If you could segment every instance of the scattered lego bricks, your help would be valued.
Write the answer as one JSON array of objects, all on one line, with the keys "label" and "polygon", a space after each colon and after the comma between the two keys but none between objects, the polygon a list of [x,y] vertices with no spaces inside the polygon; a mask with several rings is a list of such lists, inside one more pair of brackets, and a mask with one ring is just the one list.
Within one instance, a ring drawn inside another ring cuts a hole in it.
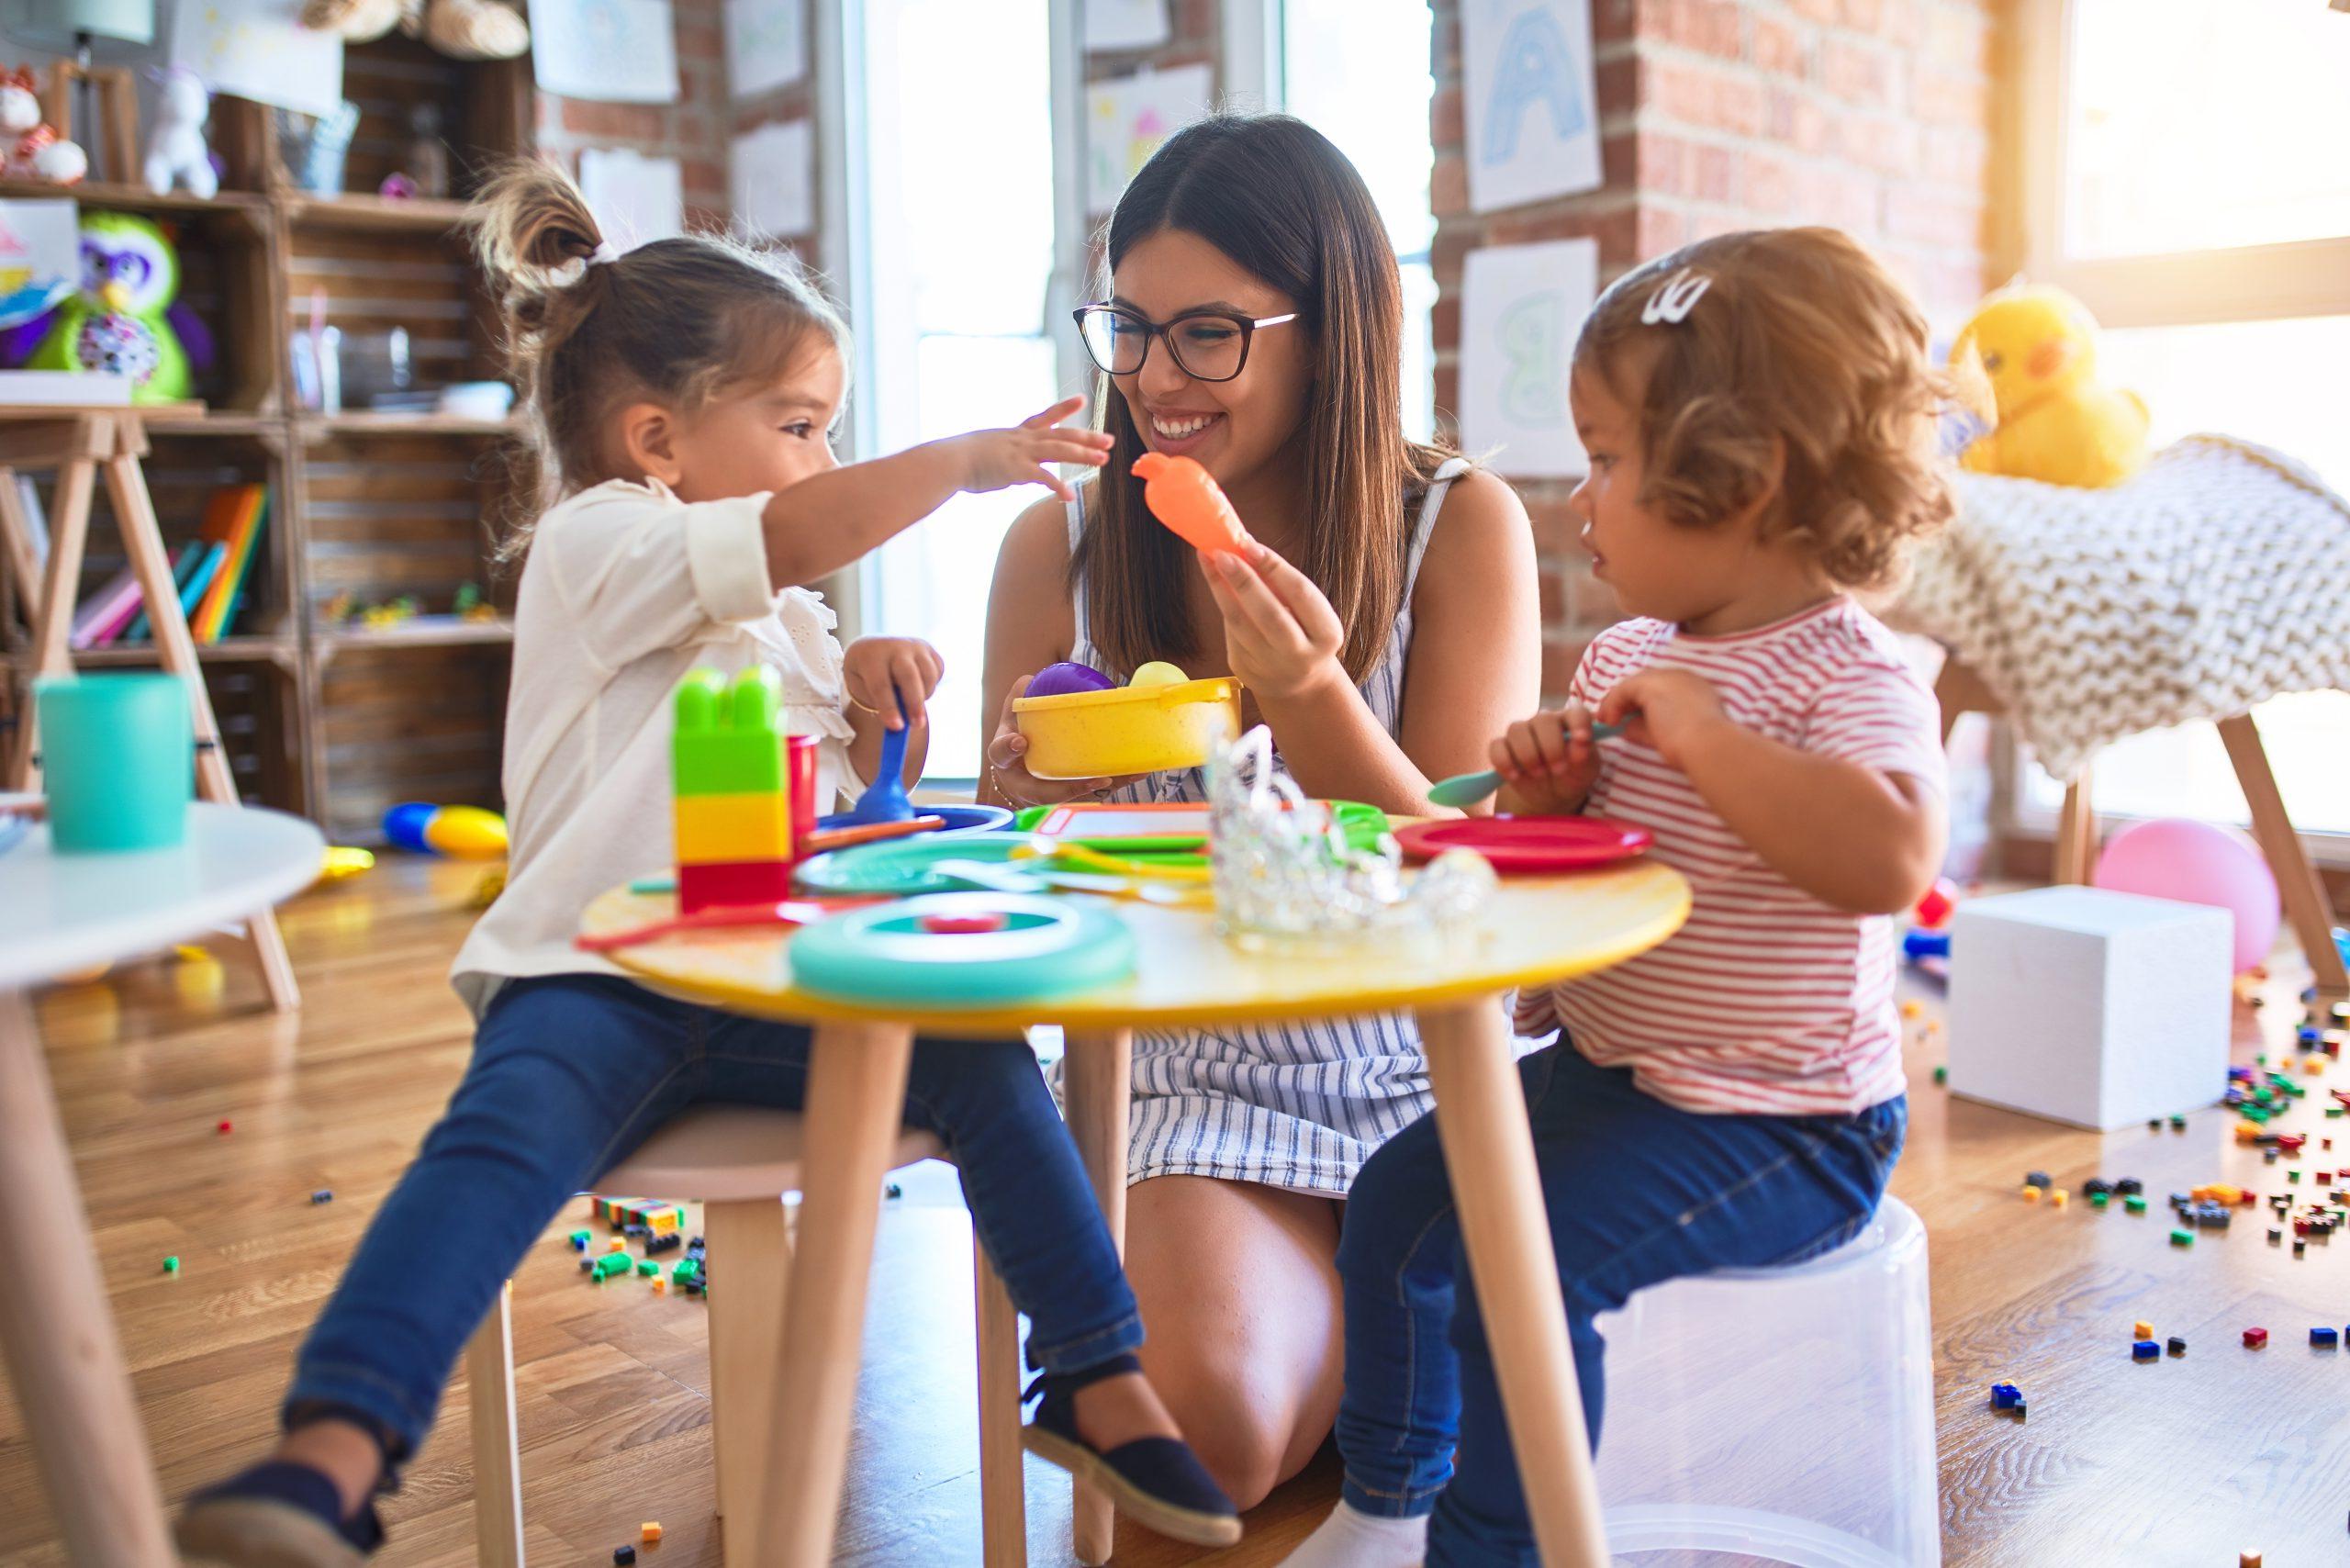
[{"label": "scattered lego bricks", "polygon": [[2167,1354],[2174,1357],[2184,1356],[2188,1344],[2182,1337],[2172,1336],[2167,1338],[2165,1346]]},{"label": "scattered lego bricks", "polygon": [[2132,1351],[2133,1361],[2150,1361],[2158,1359],[2161,1353],[2161,1347],[2153,1339],[2143,1339],[2133,1342]]},{"label": "scattered lego bricks", "polygon": [[2268,1338],[2267,1330],[2264,1327],[2254,1327],[2244,1329],[2242,1337],[2244,1348],[2258,1350],[2265,1347]]},{"label": "scattered lego bricks", "polygon": [[2145,1320],[2136,1320],[2133,1324],[2132,1339],[2148,1339],[2154,1338],[2154,1330],[2153,1324]]},{"label": "scattered lego bricks", "polygon": [[313,1205],[327,1204],[332,1202],[333,1194],[331,1190],[322,1189],[312,1192],[310,1195],[310,1201]]},{"label": "scattered lego bricks", "polygon": [[231,1134],[233,1129],[233,1123],[228,1119],[221,1119],[217,1126],[217,1135],[225,1136]]},{"label": "scattered lego bricks", "polygon": [[634,1544],[624,1544],[614,1549],[611,1559],[615,1564],[625,1565],[636,1563],[637,1558],[637,1550]]},{"label": "scattered lego bricks", "polygon": [[2175,1228],[2169,1232],[2169,1240],[2174,1247],[2191,1247],[2195,1238],[2193,1231]]},{"label": "scattered lego bricks", "polygon": [[2338,1347],[2340,1336],[2339,1330],[2330,1326],[2318,1326],[2311,1328],[2309,1337],[2311,1346],[2314,1349],[2333,1350]]},{"label": "scattered lego bricks", "polygon": [[640,1527],[640,1534],[642,1540],[648,1544],[656,1543],[662,1539],[663,1529],[659,1521],[643,1521]]},{"label": "scattered lego bricks", "polygon": [[176,1275],[181,1270],[181,1260],[176,1256],[167,1256],[162,1261],[162,1271],[168,1275]]},{"label": "scattered lego bricks", "polygon": [[1990,1408],[1995,1412],[2011,1414],[2020,1420],[2025,1417],[2027,1411],[2026,1402],[2018,1385],[2009,1383],[1998,1383],[1990,1386]]}]

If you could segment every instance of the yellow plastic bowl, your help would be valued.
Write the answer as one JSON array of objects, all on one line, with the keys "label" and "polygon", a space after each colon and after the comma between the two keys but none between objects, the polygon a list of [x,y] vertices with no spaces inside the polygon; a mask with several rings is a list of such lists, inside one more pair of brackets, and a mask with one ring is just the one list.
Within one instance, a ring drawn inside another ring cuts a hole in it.
[{"label": "yellow plastic bowl", "polygon": [[1082,778],[1182,769],[1203,765],[1214,747],[1237,735],[1239,724],[1238,680],[1226,677],[1157,686],[1018,699],[1013,703],[1015,721],[1029,747],[1024,760],[1030,774],[1042,778]]}]

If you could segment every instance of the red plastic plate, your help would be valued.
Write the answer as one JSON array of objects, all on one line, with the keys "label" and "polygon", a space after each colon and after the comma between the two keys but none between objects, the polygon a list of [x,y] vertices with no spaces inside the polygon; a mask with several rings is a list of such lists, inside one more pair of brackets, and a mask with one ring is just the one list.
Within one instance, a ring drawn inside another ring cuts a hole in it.
[{"label": "red plastic plate", "polygon": [[1649,850],[1653,837],[1649,829],[1606,819],[1578,816],[1504,817],[1425,821],[1398,828],[1395,835],[1405,856],[1414,861],[1425,861],[1450,848],[1467,848],[1485,857],[1500,873],[1553,873],[1600,867],[1634,857]]}]

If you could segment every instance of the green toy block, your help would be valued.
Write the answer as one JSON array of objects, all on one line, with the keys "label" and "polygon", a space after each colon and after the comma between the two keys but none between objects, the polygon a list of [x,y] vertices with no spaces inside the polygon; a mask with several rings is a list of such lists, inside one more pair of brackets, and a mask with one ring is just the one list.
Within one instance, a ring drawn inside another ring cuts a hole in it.
[{"label": "green toy block", "polygon": [[632,1259],[625,1253],[609,1253],[597,1260],[593,1272],[595,1280],[599,1282],[616,1274],[627,1273],[632,1264]]},{"label": "green toy block", "polygon": [[2109,1201],[2109,1193],[2101,1192],[2096,1192],[2089,1194],[2089,1201],[2092,1207],[2101,1211],[2107,1207]]},{"label": "green toy block", "polygon": [[2193,1232],[2183,1229],[2172,1229],[2169,1238],[2171,1244],[2177,1247],[2191,1247],[2194,1240]]},{"label": "green toy block", "polygon": [[678,796],[778,792],[786,787],[785,745],[788,734],[780,717],[781,686],[779,675],[764,665],[754,665],[730,680],[716,670],[704,668],[689,672],[676,693],[676,725],[672,747],[674,791]]},{"label": "green toy block", "polygon": [[2125,1198],[2125,1207],[2128,1212],[2134,1215],[2142,1215],[2147,1211],[2147,1201],[2142,1196],[2129,1193]]},{"label": "green toy block", "polygon": [[583,1249],[592,1241],[592,1233],[585,1228],[571,1232],[567,1238],[574,1247]]},{"label": "green toy block", "polygon": [[181,1265],[180,1259],[175,1256],[167,1256],[162,1262],[163,1271],[168,1274],[176,1274],[180,1270]]},{"label": "green toy block", "polygon": [[1946,1084],[1947,1081],[1948,1071],[1946,1065],[1939,1065],[1934,1068],[1932,1077],[1934,1083],[1941,1085]]},{"label": "green toy block", "polygon": [[651,1258],[638,1260],[635,1271],[640,1277],[654,1277],[659,1273],[659,1264]]},{"label": "green toy block", "polygon": [[688,1258],[680,1260],[672,1267],[671,1275],[672,1282],[680,1284],[688,1280],[699,1278],[703,1270],[700,1260]]}]

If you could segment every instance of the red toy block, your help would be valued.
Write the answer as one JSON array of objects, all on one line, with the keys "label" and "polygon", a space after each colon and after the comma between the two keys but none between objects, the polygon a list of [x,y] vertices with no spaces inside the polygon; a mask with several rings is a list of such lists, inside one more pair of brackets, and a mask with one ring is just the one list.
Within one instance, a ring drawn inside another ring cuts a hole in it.
[{"label": "red toy block", "polygon": [[2243,1343],[2247,1348],[2259,1349],[2266,1345],[2267,1338],[2267,1331],[2263,1327],[2248,1327],[2243,1331]]},{"label": "red toy block", "polygon": [[771,905],[790,898],[791,864],[780,859],[680,865],[677,868],[679,913],[691,914],[713,906]]}]

